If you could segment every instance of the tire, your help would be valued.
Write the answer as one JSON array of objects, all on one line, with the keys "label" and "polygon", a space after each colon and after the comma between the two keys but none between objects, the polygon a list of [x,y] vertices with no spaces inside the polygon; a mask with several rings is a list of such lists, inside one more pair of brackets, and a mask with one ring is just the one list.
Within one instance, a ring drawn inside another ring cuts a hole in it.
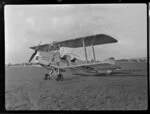
[{"label": "tire", "polygon": [[63,75],[61,73],[61,81],[65,80],[64,79]]},{"label": "tire", "polygon": [[49,75],[50,74],[45,74],[45,76],[44,80],[47,80]]},{"label": "tire", "polygon": [[56,79],[58,82],[60,80],[58,76]]},{"label": "tire", "polygon": [[60,81],[61,80],[62,82],[63,78],[63,75],[62,74],[58,74],[57,77],[57,79],[55,80]]}]

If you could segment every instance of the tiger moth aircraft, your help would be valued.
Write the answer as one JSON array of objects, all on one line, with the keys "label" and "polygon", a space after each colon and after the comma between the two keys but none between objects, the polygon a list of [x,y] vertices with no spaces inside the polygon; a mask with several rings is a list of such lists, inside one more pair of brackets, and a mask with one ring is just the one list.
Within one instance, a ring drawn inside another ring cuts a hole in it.
[{"label": "tiger moth aircraft", "polygon": [[[99,45],[111,43],[115,43],[118,41],[117,40],[107,35],[103,34],[98,34],[94,35],[78,38],[67,40],[63,41],[53,42],[49,44],[45,44],[39,45],[33,47],[29,47],[34,50],[36,50],[35,51],[31,57],[30,56],[29,63],[30,63],[34,57],[35,55],[36,64],[37,64],[49,70],[49,73],[45,74],[44,80],[52,79],[54,76],[57,81],[65,79],[64,78],[61,72],[66,72],[68,71],[72,73],[72,74],[81,75],[92,75],[90,76],[97,75],[104,74],[104,73],[108,75],[113,72],[121,69],[121,67],[116,65],[115,63],[115,59],[114,58],[110,58],[104,61],[96,61],[96,58],[94,48],[95,45]],[[80,56],[72,57],[73,54],[64,54],[63,57],[61,53],[60,55],[60,49],[61,47],[65,47],[74,49],[77,48],[83,47],[85,54],[85,60],[87,61],[79,61],[80,59],[76,58]],[[89,61],[88,62],[86,46],[91,46],[93,54],[93,61]]]}]

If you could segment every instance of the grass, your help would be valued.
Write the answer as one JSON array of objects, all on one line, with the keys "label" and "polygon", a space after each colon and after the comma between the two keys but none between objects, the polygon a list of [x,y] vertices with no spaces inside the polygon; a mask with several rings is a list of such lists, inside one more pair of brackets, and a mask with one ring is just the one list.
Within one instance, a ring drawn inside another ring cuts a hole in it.
[{"label": "grass", "polygon": [[58,82],[54,80],[50,80],[44,81],[43,77],[46,71],[48,71],[43,68],[35,67],[6,67],[6,77],[5,79],[6,83],[5,96],[6,104],[5,106],[7,110],[147,110],[147,85],[146,64],[142,63],[140,64],[128,63],[130,64],[117,63],[123,67],[123,72],[130,72],[125,74],[119,73],[108,77],[104,76],[99,77],[97,76],[78,76],[70,74],[64,73],[65,80]]}]

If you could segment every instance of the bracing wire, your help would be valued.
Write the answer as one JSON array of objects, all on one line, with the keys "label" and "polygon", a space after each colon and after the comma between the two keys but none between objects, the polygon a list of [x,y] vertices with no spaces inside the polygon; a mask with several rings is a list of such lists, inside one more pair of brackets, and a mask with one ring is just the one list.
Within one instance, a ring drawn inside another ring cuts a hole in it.
[{"label": "bracing wire", "polygon": [[91,54],[89,49],[87,47],[87,56],[89,60],[91,58],[90,54]]},{"label": "bracing wire", "polygon": [[61,55],[62,55],[64,51],[64,46],[63,49],[61,53]]}]

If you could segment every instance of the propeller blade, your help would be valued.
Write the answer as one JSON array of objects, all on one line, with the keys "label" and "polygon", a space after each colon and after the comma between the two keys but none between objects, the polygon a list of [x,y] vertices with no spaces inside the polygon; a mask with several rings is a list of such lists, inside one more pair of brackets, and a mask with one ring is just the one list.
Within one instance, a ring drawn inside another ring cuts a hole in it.
[{"label": "propeller blade", "polygon": [[35,51],[32,55],[30,59],[29,60],[29,64],[31,62],[34,57],[37,53],[37,51]]},{"label": "propeller blade", "polygon": [[34,57],[37,53],[39,47],[41,43],[41,40],[38,46],[37,46],[35,51],[32,55],[29,60],[29,64],[31,62]]}]

